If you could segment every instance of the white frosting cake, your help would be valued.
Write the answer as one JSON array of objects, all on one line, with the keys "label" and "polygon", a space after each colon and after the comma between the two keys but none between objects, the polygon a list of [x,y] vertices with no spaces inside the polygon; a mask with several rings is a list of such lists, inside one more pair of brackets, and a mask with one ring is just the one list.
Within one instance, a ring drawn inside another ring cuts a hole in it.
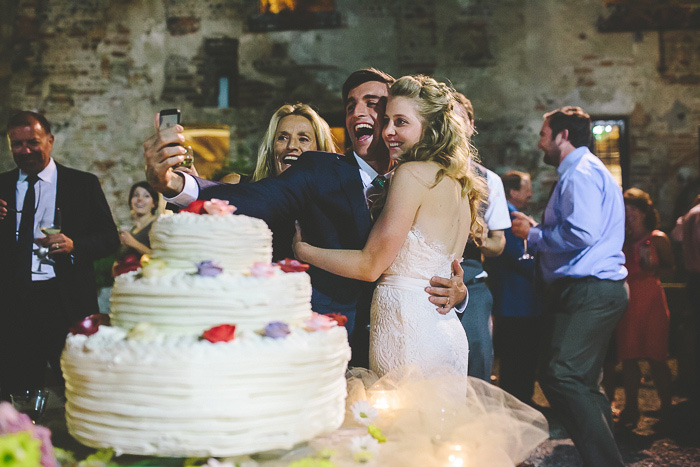
[{"label": "white frosting cake", "polygon": [[[242,216],[201,215],[184,213],[158,218],[151,231],[152,260],[145,269],[117,277],[113,291],[110,326],[101,326],[94,335],[69,334],[61,362],[66,384],[66,418],[69,431],[77,440],[91,447],[111,447],[118,453],[167,456],[229,456],[287,448],[339,427],[343,420],[346,391],[345,372],[350,353],[344,326],[309,326],[311,286],[305,272],[286,273],[270,265],[271,235],[263,221]],[[213,343],[199,338],[203,331],[221,324],[237,325],[233,341]],[[211,277],[185,271],[198,271],[195,263],[212,260],[224,266],[221,274]],[[275,339],[264,334],[266,324],[280,321],[289,326],[289,333]]]},{"label": "white frosting cake", "polygon": [[222,274],[216,277],[204,277],[187,273],[176,273],[163,276],[143,277],[137,272],[126,273],[116,278],[111,299],[111,324],[129,329],[140,322],[148,322],[163,332],[182,334],[197,334],[215,325],[226,323],[235,323],[238,329],[258,329],[269,321],[283,321],[292,325],[301,325],[311,314],[310,302],[311,288],[309,277],[306,273],[285,273],[278,269],[273,271],[272,278]]}]

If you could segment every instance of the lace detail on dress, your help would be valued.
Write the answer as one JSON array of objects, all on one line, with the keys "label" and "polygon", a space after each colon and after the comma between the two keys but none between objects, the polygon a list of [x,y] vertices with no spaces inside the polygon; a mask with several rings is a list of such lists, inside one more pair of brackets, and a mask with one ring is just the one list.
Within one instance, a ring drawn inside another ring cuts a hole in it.
[{"label": "lace detail on dress", "polygon": [[[437,312],[434,305],[428,301],[428,295],[423,288],[429,285],[429,278],[435,275],[449,277],[454,256],[447,253],[443,245],[427,241],[419,231],[412,227],[396,258],[384,274],[396,276],[392,283],[379,283],[374,294],[371,312],[370,351],[370,368],[380,376],[394,369],[409,364],[418,365],[427,376],[447,366],[452,373],[467,377],[468,344],[466,334],[454,310],[445,315]],[[424,285],[417,285],[415,280],[401,282],[400,277],[425,280]]]},{"label": "lace detail on dress", "polygon": [[432,276],[437,275],[448,277],[451,275],[451,264],[455,255],[448,254],[445,246],[437,242],[431,242],[426,239],[419,230],[412,226],[403,245],[394,261],[384,273],[429,280]]}]

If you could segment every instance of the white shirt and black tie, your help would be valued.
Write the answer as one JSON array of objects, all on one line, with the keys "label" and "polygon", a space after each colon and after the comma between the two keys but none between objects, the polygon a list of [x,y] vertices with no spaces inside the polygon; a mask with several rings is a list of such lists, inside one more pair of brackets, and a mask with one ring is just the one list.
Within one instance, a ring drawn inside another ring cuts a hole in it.
[{"label": "white shirt and black tie", "polygon": [[[38,174],[38,179],[34,185],[34,206],[28,207],[28,212],[32,209],[34,214],[33,225],[33,238],[41,238],[45,235],[40,231],[41,226],[51,224],[55,213],[56,203],[57,173],[55,161],[51,158],[48,165]],[[20,170],[16,186],[16,235],[19,242],[20,225],[24,209],[24,202],[29,186],[27,179],[28,175]],[[42,263],[41,270],[44,274],[31,273],[32,281],[43,281],[56,277],[52,264]],[[31,271],[39,271],[40,260],[34,252],[32,258]],[[32,242],[32,251],[37,250],[37,245]]]}]

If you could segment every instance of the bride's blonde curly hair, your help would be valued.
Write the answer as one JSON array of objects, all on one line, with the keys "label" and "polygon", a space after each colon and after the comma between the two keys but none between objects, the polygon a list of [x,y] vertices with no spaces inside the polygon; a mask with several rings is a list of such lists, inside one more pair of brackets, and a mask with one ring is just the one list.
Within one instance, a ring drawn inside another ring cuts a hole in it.
[{"label": "bride's blonde curly hair", "polygon": [[[458,181],[462,188],[462,197],[468,196],[471,213],[471,229],[473,234],[481,227],[477,220],[479,208],[486,198],[485,184],[477,180],[471,161],[479,161],[476,152],[466,135],[465,122],[455,111],[455,91],[445,84],[427,76],[421,75],[403,76],[392,84],[389,90],[389,97],[404,97],[412,99],[417,105],[419,115],[422,121],[423,131],[421,138],[410,150],[399,158],[397,166],[404,162],[415,161],[432,161],[442,166],[435,175],[434,187],[446,176]],[[381,207],[383,200],[379,200],[373,206]]]}]

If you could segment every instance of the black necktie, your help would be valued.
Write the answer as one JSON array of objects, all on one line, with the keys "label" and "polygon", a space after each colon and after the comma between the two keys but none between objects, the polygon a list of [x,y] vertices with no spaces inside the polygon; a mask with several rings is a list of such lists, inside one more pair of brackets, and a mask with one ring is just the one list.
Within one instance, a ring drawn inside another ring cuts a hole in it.
[{"label": "black necktie", "polygon": [[39,179],[37,174],[27,176],[28,187],[24,199],[18,235],[18,260],[20,279],[31,281],[32,254],[34,239],[35,196],[35,183]]}]

